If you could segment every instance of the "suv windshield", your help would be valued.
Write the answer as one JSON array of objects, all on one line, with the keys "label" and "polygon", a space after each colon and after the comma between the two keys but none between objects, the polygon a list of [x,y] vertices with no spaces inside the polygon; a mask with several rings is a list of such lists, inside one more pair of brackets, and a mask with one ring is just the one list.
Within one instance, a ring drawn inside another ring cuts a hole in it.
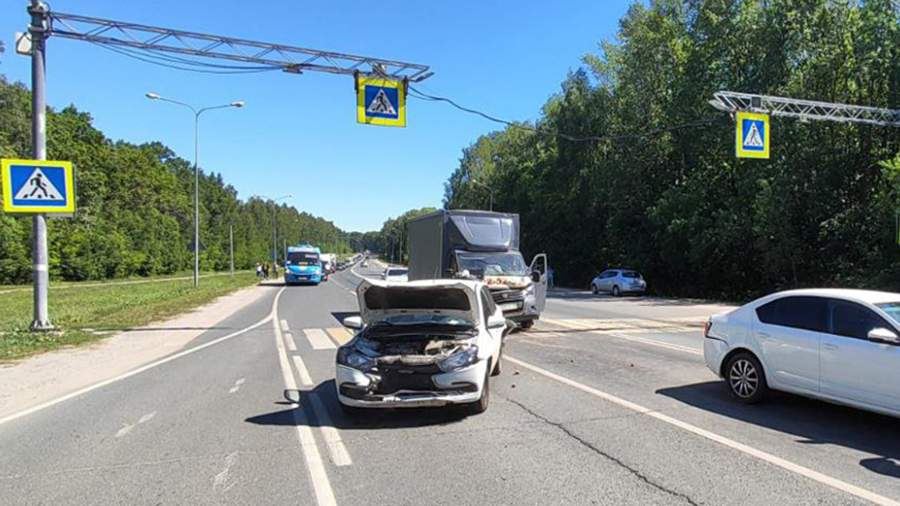
[{"label": "suv windshield", "polygon": [[893,321],[893,323],[900,325],[900,302],[890,302],[886,303],[875,304],[876,306],[886,313]]},{"label": "suv windshield", "polygon": [[474,275],[508,275],[523,276],[528,274],[528,269],[520,253],[515,252],[482,253],[460,252],[456,253],[459,271],[467,270]]},{"label": "suv windshield", "polygon": [[313,253],[301,252],[289,252],[287,259],[289,264],[304,266],[310,265],[314,265],[319,263],[319,258],[318,254]]}]

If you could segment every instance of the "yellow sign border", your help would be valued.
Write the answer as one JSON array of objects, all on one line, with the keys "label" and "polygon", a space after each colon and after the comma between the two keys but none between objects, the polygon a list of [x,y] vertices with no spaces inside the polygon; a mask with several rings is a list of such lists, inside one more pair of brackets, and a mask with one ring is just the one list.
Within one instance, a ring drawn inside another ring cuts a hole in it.
[{"label": "yellow sign border", "polygon": [[[736,136],[735,141],[736,157],[741,158],[769,159],[770,155],[770,126],[768,114],[739,111],[736,114]],[[743,119],[758,121],[762,121],[764,126],[763,139],[763,150],[760,151],[743,149],[743,140],[744,136],[743,127]]]},{"label": "yellow sign border", "polygon": [[[382,126],[406,127],[406,91],[404,81],[386,79],[378,77],[370,77],[360,75],[357,79],[357,123]],[[366,113],[365,94],[365,89],[366,85],[388,88],[395,88],[398,92],[398,119],[367,117]]]},{"label": "yellow sign border", "polygon": [[[3,198],[3,211],[7,213],[14,213],[37,214],[43,213],[50,214],[75,214],[75,199],[74,174],[72,162],[68,161],[19,159],[1,159],[0,164],[0,172],[2,172]],[[14,205],[11,178],[11,169],[12,165],[25,165],[41,167],[60,167],[64,168],[67,201],[65,206],[32,206]]]}]

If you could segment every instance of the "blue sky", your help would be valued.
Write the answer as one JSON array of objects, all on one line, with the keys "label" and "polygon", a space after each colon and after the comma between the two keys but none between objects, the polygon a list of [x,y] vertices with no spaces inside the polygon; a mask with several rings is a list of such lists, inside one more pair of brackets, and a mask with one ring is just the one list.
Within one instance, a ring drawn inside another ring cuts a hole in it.
[{"label": "blue sky", "polygon": [[[247,108],[207,112],[201,120],[201,167],[218,172],[237,189],[242,199],[254,194],[274,196],[292,193],[291,205],[330,220],[345,230],[378,230],[384,220],[411,208],[440,205],[444,181],[457,165],[463,148],[498,125],[440,104],[409,99],[405,130],[356,124],[353,77],[318,73],[298,75],[275,72],[244,75],[209,75],[172,70],[136,61],[84,42],[52,38],[48,43],[48,102],[58,108],[71,103],[92,114],[96,126],[111,138],[137,142],[160,140],[183,157],[192,159],[192,118],[188,110],[143,98],[147,90],[201,106],[246,100]],[[503,1],[259,2],[230,0],[162,1],[52,0],[52,8],[63,12],[428,64],[436,74],[417,86],[424,91],[449,97],[465,105],[513,120],[535,119],[547,98],[557,91],[567,72],[578,67],[583,54],[597,51],[598,41],[613,38],[628,1],[584,0],[563,2]],[[7,47],[0,69],[10,80],[28,83],[30,59],[15,54],[12,34],[27,26],[26,1],[5,2],[0,10],[0,30]]]}]

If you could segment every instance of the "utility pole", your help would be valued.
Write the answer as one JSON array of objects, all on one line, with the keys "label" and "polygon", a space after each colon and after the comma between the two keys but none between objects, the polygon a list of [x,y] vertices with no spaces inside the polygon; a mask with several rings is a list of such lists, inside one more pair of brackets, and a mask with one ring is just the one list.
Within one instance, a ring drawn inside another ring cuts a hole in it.
[{"label": "utility pole", "polygon": [[233,278],[234,275],[234,259],[233,236],[233,225],[229,225],[229,238],[230,260],[230,273]]},{"label": "utility pole", "polygon": [[[39,0],[32,0],[27,12],[31,15],[30,33],[32,41],[31,64],[32,90],[32,152],[34,160],[46,160],[46,111],[45,88],[45,45],[48,20],[48,7]],[[32,228],[33,294],[33,319],[30,329],[43,331],[53,329],[48,310],[48,289],[49,285],[47,231],[46,215],[37,213],[33,218]]]}]

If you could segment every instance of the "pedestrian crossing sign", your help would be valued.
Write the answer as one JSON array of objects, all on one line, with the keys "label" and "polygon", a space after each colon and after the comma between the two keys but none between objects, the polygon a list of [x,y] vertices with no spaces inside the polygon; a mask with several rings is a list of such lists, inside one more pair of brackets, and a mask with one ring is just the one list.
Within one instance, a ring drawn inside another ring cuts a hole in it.
[{"label": "pedestrian crossing sign", "polygon": [[752,158],[769,159],[769,154],[770,139],[769,116],[764,114],[745,112],[737,112],[736,119],[736,156],[739,158]]},{"label": "pedestrian crossing sign", "polygon": [[0,163],[2,170],[2,190],[3,210],[8,213],[32,213],[75,214],[74,176],[71,161],[55,161],[12,159],[3,159]]},{"label": "pedestrian crossing sign", "polygon": [[357,122],[365,124],[401,127],[406,127],[406,91],[405,82],[378,77],[358,75],[356,84],[357,92]]}]

